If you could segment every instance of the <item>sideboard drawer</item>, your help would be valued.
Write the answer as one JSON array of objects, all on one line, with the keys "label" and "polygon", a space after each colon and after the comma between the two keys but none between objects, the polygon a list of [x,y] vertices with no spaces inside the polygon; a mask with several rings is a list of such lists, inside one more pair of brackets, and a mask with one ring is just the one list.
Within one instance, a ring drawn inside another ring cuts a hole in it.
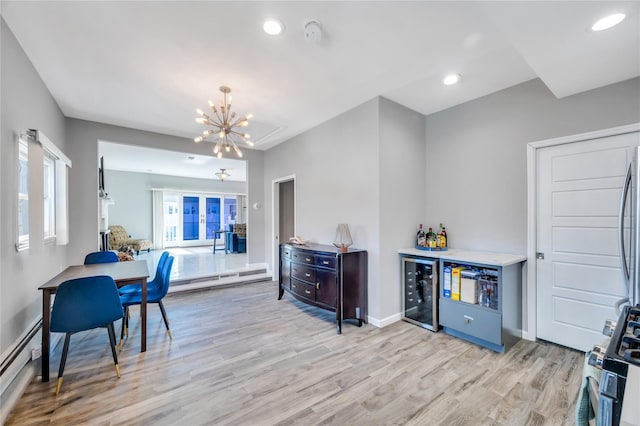
[{"label": "sideboard drawer", "polygon": [[315,303],[315,292],[316,288],[315,285],[309,284],[298,280],[292,277],[291,282],[291,291],[300,297],[307,299]]},{"label": "sideboard drawer", "polygon": [[291,257],[292,261],[301,263],[305,264],[314,265],[315,263],[315,256],[312,254],[307,253],[301,250],[293,250],[291,254]]},{"label": "sideboard drawer", "polygon": [[328,268],[332,269],[336,269],[336,258],[337,257],[333,256],[315,255],[316,266]]},{"label": "sideboard drawer", "polygon": [[281,254],[284,259],[288,259],[289,260],[291,259],[291,255],[292,249],[286,246],[282,246],[284,247],[281,247]]},{"label": "sideboard drawer", "polygon": [[300,264],[292,263],[291,266],[291,276],[298,279],[315,285],[316,281],[316,273],[315,269],[311,266],[304,265]]}]

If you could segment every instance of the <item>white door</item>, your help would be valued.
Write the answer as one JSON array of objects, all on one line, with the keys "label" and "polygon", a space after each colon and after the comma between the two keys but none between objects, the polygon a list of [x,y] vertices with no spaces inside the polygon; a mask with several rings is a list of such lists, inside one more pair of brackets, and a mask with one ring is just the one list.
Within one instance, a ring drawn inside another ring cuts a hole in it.
[{"label": "white door", "polygon": [[545,256],[537,261],[537,337],[566,346],[585,351],[592,349],[593,345],[603,341],[602,328],[606,319],[616,319],[613,304],[627,293],[622,277],[618,238],[618,216],[623,183],[628,166],[633,154],[633,147],[639,142],[637,133],[614,136],[538,149],[538,200],[537,251]]}]

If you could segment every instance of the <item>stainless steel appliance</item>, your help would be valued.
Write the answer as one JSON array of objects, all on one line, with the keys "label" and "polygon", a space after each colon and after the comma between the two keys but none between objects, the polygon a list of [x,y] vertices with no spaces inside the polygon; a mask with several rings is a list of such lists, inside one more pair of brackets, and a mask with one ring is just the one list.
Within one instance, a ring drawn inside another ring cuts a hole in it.
[{"label": "stainless steel appliance", "polygon": [[[602,376],[597,390],[591,390],[598,402],[594,405],[597,426],[610,426],[629,425],[640,426],[640,242],[640,146],[633,149],[633,157],[626,174],[620,203],[619,218],[619,243],[623,277],[627,291],[626,296],[619,300],[615,307],[619,315],[617,322],[610,320],[606,322],[603,333],[611,338],[602,346],[596,346],[590,354],[589,363],[602,369]],[[626,216],[629,221],[629,226],[625,228]]]},{"label": "stainless steel appliance", "polygon": [[640,304],[633,307],[625,305],[617,322],[608,321],[603,332],[611,337],[606,347],[595,347],[590,356],[589,363],[603,369],[598,389],[596,393],[597,403],[596,407],[596,426],[622,426],[640,425]]},{"label": "stainless steel appliance", "polygon": [[402,281],[403,287],[402,310],[402,318],[403,320],[437,332],[439,328],[438,319],[438,269],[439,261],[429,259],[406,257],[402,256]]},{"label": "stainless steel appliance", "polygon": [[[627,305],[634,306],[640,303],[640,263],[639,259],[640,251],[640,240],[639,236],[640,228],[640,210],[639,206],[640,200],[640,147],[635,147],[633,158],[628,167],[625,179],[620,203],[619,218],[619,243],[623,274],[623,278],[627,289],[627,296],[617,302],[616,308],[620,313],[620,306]],[[629,216],[629,227],[625,228],[625,218],[627,212]]]}]

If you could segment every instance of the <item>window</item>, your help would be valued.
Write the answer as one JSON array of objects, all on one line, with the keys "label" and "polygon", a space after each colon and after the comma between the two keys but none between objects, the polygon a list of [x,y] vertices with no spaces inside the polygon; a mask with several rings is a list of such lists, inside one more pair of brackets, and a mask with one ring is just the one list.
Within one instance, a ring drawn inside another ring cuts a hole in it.
[{"label": "window", "polygon": [[55,157],[49,152],[45,150],[43,160],[43,166],[44,184],[43,188],[44,200],[44,234],[45,242],[53,240],[56,235],[56,200]]},{"label": "window", "polygon": [[[30,212],[29,200],[43,200],[43,217],[33,218],[32,224],[43,224],[44,242],[54,242],[58,245],[67,245],[69,240],[68,229],[68,200],[67,196],[68,170],[71,166],[71,160],[41,132],[37,130],[29,130],[18,138],[17,189],[17,228],[16,249],[20,251],[28,249],[30,245],[29,232],[30,214],[34,214],[40,210],[38,205]],[[41,171],[43,177],[42,184],[33,180],[29,186],[29,175],[38,176]],[[34,235],[40,233],[34,231]]]},{"label": "window", "polygon": [[17,228],[18,226],[17,235],[16,249],[20,251],[29,248],[29,185],[28,140],[29,136],[25,134],[20,136],[18,146],[18,167],[17,173],[18,183]]}]

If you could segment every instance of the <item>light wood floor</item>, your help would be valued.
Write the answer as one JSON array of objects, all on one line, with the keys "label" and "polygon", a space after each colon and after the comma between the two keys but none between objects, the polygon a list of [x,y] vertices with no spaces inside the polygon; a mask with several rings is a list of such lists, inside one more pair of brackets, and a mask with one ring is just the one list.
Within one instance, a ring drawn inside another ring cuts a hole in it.
[{"label": "light wood floor", "polygon": [[46,384],[34,379],[7,421],[7,425],[78,424],[109,425],[253,425],[324,424],[347,425],[574,425],[575,400],[580,386],[583,354],[550,344],[521,341],[505,354],[499,354],[441,333],[433,333],[402,321],[381,329],[370,326],[344,325],[343,335],[336,335],[331,313],[299,303],[287,295],[277,302],[277,283],[263,282],[243,286],[168,296],[165,300],[174,338],[168,339],[156,304],[150,306],[148,352],[140,355],[138,314],[134,311],[131,322],[132,334],[120,356],[122,378],[117,380],[108,346],[107,330],[97,330],[73,335],[62,390],[56,398],[54,392],[60,348],[56,349],[52,361],[52,380]]}]

